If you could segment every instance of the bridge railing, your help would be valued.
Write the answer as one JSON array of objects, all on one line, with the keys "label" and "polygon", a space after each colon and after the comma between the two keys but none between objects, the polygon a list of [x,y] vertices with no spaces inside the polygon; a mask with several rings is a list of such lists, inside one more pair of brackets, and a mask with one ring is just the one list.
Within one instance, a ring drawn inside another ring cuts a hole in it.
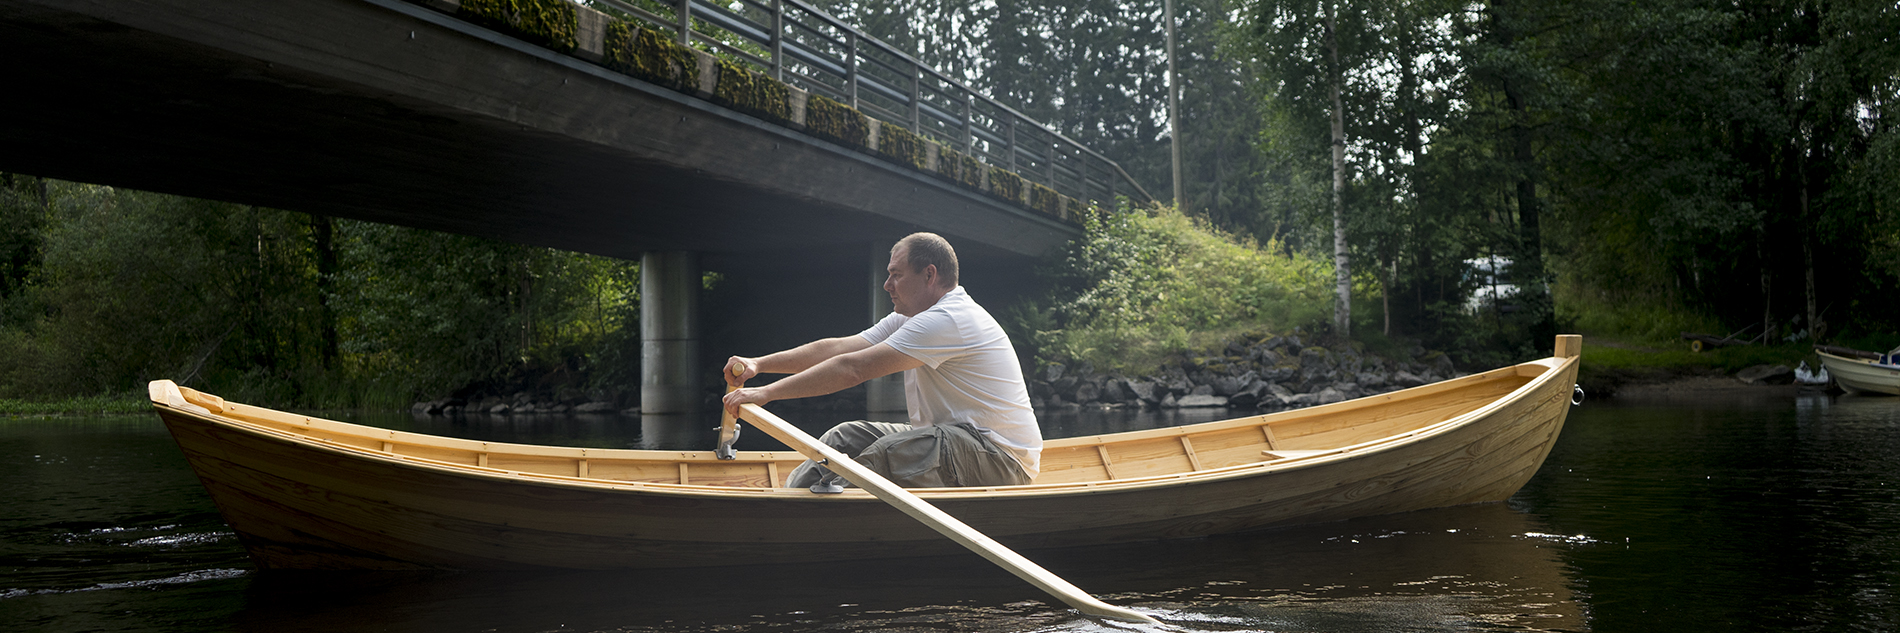
[{"label": "bridge railing", "polygon": [[798,0],[588,0],[592,4],[639,18],[657,29],[674,33],[685,46],[703,45],[749,63],[779,81],[837,100],[888,124],[896,125],[1074,198],[1112,201],[1117,194],[1153,200],[1118,164],[1099,153],[891,47],[844,22]]}]

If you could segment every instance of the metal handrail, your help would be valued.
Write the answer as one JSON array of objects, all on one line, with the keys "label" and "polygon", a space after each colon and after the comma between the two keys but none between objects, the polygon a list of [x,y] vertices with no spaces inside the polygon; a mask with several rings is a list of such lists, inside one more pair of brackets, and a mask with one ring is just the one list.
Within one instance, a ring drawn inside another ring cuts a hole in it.
[{"label": "metal handrail", "polygon": [[[770,76],[809,90],[833,96],[881,121],[942,142],[983,162],[1012,170],[1021,177],[1077,199],[1112,200],[1118,192],[1153,200],[1116,162],[1057,131],[989,97],[800,0],[723,0],[716,4],[708,0],[656,0],[672,7],[675,13],[670,19],[633,5],[627,0],[588,0],[640,18],[654,28],[672,33],[689,46],[698,41],[762,67]],[[765,49],[762,56],[692,27],[695,20]],[[809,45],[807,41],[842,49],[843,59]],[[942,102],[961,103],[960,113],[940,106]],[[749,10],[764,12],[763,21],[742,14]],[[874,97],[890,104],[861,102],[861,97]],[[944,138],[946,130],[962,138]],[[892,75],[896,84],[877,75]],[[838,38],[824,32],[824,28],[840,34]],[[934,104],[929,93],[943,98]]]}]

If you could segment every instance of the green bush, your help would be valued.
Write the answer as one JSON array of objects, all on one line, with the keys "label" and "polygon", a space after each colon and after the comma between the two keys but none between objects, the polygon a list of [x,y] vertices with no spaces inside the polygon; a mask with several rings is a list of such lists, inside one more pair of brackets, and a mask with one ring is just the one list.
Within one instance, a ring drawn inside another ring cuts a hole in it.
[{"label": "green bush", "polygon": [[1331,263],[1290,254],[1277,242],[1262,244],[1214,229],[1173,209],[1158,207],[1146,210],[1128,209],[1112,214],[1084,213],[1085,236],[1071,243],[1059,258],[1040,271],[1055,290],[1014,314],[1015,327],[1039,358],[1088,360],[1097,367],[1136,373],[1147,372],[1170,355],[1247,331],[1273,331],[1323,323],[1330,315]]}]

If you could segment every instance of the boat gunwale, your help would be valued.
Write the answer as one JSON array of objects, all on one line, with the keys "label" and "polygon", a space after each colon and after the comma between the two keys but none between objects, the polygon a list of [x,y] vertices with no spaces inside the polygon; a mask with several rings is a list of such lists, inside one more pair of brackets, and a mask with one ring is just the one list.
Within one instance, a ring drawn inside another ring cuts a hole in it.
[{"label": "boat gunwale", "polygon": [[1844,361],[1877,369],[1892,371],[1900,371],[1900,365],[1891,365],[1883,364],[1871,359],[1847,357],[1823,351],[1819,349],[1814,349],[1815,353],[1825,359],[1828,358]]},{"label": "boat gunwale", "polygon": [[[1397,401],[1418,398],[1534,372],[1529,381],[1469,411],[1423,427],[1354,444],[1286,458],[1195,471],[1122,479],[990,487],[912,489],[920,497],[941,500],[1033,499],[1043,497],[1070,497],[1186,486],[1300,470],[1375,455],[1455,430],[1518,400],[1562,374],[1566,364],[1579,362],[1580,357],[1550,357],[1381,395],[1308,408],[1176,427],[1054,440],[1044,448],[1120,443],[1268,425],[1278,420],[1330,415]],[[801,488],[729,486],[617,480],[510,470],[391,453],[280,429],[210,411],[181,396],[179,405],[161,400],[155,380],[152,403],[162,410],[241,432],[263,435],[328,453],[445,473],[515,483],[624,492],[645,492],[693,498],[767,498],[822,502],[876,502],[868,492],[852,489],[837,495],[813,495]],[[387,441],[491,453],[579,459],[622,459],[730,464],[789,461],[803,456],[777,457],[785,451],[752,451],[739,453],[739,459],[714,462],[711,451],[676,451],[641,449],[597,449],[489,442],[383,429],[230,402],[193,390],[228,413],[242,416],[241,408],[276,416],[302,418],[306,426],[318,422],[375,432],[355,434],[368,439],[387,433]]]}]

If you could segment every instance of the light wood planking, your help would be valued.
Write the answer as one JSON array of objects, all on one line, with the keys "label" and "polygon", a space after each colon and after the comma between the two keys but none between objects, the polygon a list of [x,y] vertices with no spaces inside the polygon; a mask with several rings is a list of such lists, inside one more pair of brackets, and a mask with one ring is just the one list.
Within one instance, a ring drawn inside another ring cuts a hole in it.
[{"label": "light wood planking", "polygon": [[[937,555],[935,537],[858,490],[825,497],[782,487],[782,474],[803,460],[797,453],[742,452],[735,461],[719,461],[708,451],[661,451],[556,447],[483,442],[376,429],[243,405],[172,385],[152,385],[153,402],[187,458],[261,568],[453,567],[458,568],[660,568],[748,562],[805,563],[850,558]],[[1503,499],[1537,471],[1562,428],[1578,361],[1573,357],[1546,359],[1440,383],[1333,405],[1177,427],[1045,442],[1042,473],[1031,486],[922,490],[916,493],[1003,540],[1055,547],[1186,537]]]}]

